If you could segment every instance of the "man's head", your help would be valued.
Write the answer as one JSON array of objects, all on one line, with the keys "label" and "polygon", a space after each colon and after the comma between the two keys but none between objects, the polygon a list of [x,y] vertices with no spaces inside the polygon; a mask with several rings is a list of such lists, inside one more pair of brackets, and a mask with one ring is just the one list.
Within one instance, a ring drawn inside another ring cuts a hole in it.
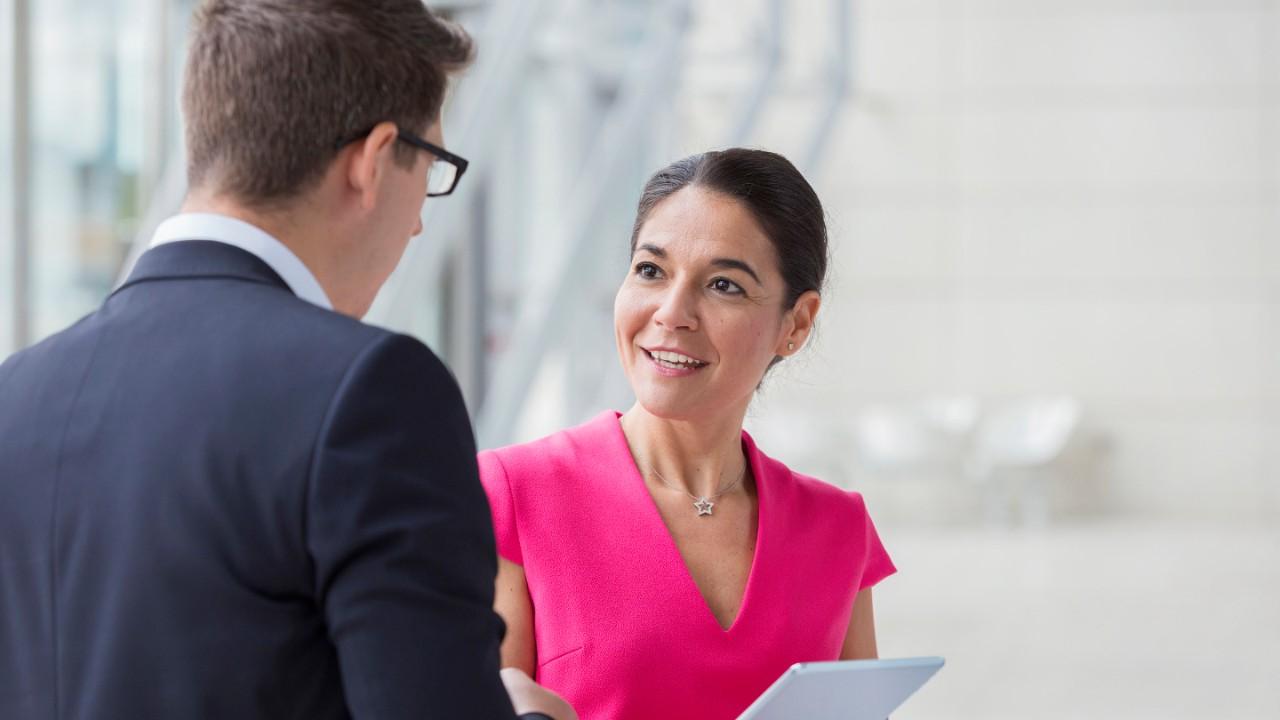
[{"label": "man's head", "polygon": [[[254,219],[276,218],[275,235],[324,227],[332,240],[311,248],[298,248],[315,238],[283,237],[333,295],[332,285],[355,284],[371,303],[370,279],[375,275],[379,286],[398,260],[410,235],[416,232],[431,154],[407,142],[396,141],[401,130],[441,145],[439,118],[450,75],[470,62],[473,43],[461,28],[435,17],[419,0],[205,0],[195,13],[183,91],[190,193],[218,209],[231,208]],[[342,256],[343,274],[323,266],[340,262],[329,250]]]}]

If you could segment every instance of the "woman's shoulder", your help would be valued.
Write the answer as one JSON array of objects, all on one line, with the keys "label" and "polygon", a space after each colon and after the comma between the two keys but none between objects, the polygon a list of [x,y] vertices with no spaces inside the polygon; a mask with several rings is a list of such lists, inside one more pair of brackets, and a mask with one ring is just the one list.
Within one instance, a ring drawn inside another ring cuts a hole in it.
[{"label": "woman's shoulder", "polygon": [[562,430],[532,441],[479,452],[481,478],[499,471],[510,484],[554,477],[568,477],[599,463],[601,458],[616,450],[617,413],[610,411],[600,414],[580,425]]},{"label": "woman's shoulder", "polygon": [[803,504],[845,511],[860,516],[866,515],[865,503],[861,493],[855,490],[843,488],[831,482],[790,470],[795,490]]},{"label": "woman's shoulder", "polygon": [[857,491],[841,487],[831,482],[793,470],[783,463],[761,452],[752,442],[751,447],[758,456],[758,461],[767,477],[776,488],[780,496],[785,497],[796,510],[803,513],[809,510],[820,511],[825,515],[833,510],[846,512],[859,516],[867,514],[862,494]]},{"label": "woman's shoulder", "polygon": [[893,571],[874,528],[874,524],[861,493],[791,469],[779,462],[762,457],[766,476],[773,480],[768,489],[775,501],[775,522],[797,541],[804,537],[816,548],[823,548],[820,556],[829,560],[842,552],[849,561],[848,568],[864,567],[869,557],[884,557],[886,565],[875,571],[883,576]]}]

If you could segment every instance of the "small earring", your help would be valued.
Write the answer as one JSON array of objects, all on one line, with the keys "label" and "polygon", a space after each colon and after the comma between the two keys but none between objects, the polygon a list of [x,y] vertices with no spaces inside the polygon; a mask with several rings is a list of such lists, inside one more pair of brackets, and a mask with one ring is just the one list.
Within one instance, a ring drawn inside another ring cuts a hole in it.
[{"label": "small earring", "polygon": [[795,346],[794,342],[789,342],[788,345],[788,350],[790,351],[794,350]]}]

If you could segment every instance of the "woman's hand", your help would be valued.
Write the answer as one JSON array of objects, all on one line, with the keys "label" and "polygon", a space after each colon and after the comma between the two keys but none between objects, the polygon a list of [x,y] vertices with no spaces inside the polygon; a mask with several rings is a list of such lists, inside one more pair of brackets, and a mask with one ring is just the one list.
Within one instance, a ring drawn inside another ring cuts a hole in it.
[{"label": "woman's hand", "polygon": [[509,667],[501,670],[501,677],[517,714],[539,712],[547,715],[556,720],[578,720],[578,715],[568,703],[553,692],[535,683],[526,673],[519,669]]}]

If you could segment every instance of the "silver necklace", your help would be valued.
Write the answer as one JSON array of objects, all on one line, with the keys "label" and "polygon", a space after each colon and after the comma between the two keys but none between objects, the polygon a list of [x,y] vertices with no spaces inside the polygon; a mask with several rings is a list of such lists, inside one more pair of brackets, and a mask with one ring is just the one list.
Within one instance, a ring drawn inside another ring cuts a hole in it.
[{"label": "silver necklace", "polygon": [[695,495],[683,488],[672,485],[655,469],[651,470],[653,474],[662,484],[669,489],[683,492],[695,501],[693,505],[697,512],[698,516],[711,516],[715,504],[715,500],[734,489],[744,481],[748,465],[745,462],[742,472],[737,480],[728,486],[718,490],[715,494],[709,497]]}]

